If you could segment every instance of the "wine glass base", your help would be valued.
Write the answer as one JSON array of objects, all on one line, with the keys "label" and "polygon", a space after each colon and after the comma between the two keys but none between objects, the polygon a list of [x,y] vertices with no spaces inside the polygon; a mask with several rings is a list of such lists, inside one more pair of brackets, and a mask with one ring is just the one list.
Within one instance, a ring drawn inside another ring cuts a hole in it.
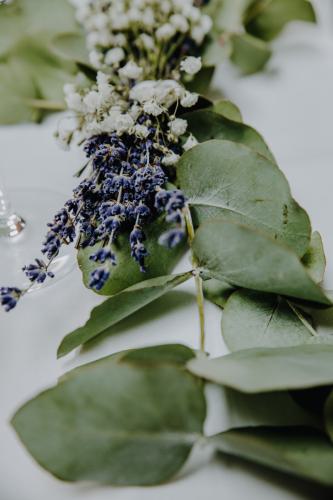
[{"label": "wine glass base", "polygon": [[[42,189],[27,189],[19,189],[9,192],[9,196],[15,213],[22,217],[25,222],[25,226],[19,234],[13,237],[5,236],[0,236],[0,286],[16,286],[19,288],[24,288],[30,284],[22,270],[23,265],[28,265],[34,262],[35,258],[43,258],[40,250],[45,236],[48,230],[47,223],[52,221],[56,212],[61,208],[66,200],[65,196],[59,193]],[[71,246],[66,246],[61,249],[58,257],[54,259],[49,269],[54,273],[55,278],[48,278],[44,284],[35,284],[30,291],[35,291],[55,283],[69,274],[75,268],[75,249]]]}]

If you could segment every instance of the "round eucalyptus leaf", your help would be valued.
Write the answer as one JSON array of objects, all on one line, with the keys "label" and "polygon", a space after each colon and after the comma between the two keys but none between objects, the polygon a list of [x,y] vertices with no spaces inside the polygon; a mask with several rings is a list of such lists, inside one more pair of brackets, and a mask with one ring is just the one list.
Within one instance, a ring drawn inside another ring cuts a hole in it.
[{"label": "round eucalyptus leaf", "polygon": [[323,281],[325,272],[326,264],[326,259],[322,240],[321,236],[319,232],[315,231],[312,235],[309,248],[304,256],[303,255],[302,261],[304,265],[307,269],[309,273],[312,278],[316,283],[320,283]]},{"label": "round eucalyptus leaf", "polygon": [[237,33],[232,36],[232,51],[231,58],[232,62],[238,66],[244,75],[249,75],[261,71],[265,66],[272,55],[272,51],[267,43],[257,38],[245,33],[238,34]]},{"label": "round eucalyptus leaf", "polygon": [[215,102],[214,103],[211,109],[213,112],[221,115],[230,120],[242,123],[243,121],[242,115],[240,109],[232,102],[226,99],[222,99]]},{"label": "round eucalyptus leaf", "polygon": [[[180,363],[177,346],[167,346],[168,356],[161,359],[161,349],[157,348],[157,358],[155,364],[153,350],[143,356],[131,357],[129,352],[122,356],[112,356],[79,368],[60,380],[58,385],[42,393],[19,409],[11,422],[24,445],[39,464],[58,478],[67,481],[95,481],[101,483],[119,485],[152,485],[167,481],[181,469],[193,447],[201,439],[206,411],[202,384],[185,370]],[[167,361],[173,348],[176,352],[177,361]],[[147,355],[150,362],[146,363]]]},{"label": "round eucalyptus leaf", "polygon": [[[238,222],[263,231],[278,241],[285,243],[301,256],[307,251],[310,241],[311,227],[308,215],[292,198],[289,185],[284,175],[276,165],[247,147],[233,142],[216,140],[200,144],[182,156],[177,166],[177,176],[179,185],[188,198],[196,225],[213,218],[223,217],[228,220]],[[216,115],[219,119],[224,117]]]}]

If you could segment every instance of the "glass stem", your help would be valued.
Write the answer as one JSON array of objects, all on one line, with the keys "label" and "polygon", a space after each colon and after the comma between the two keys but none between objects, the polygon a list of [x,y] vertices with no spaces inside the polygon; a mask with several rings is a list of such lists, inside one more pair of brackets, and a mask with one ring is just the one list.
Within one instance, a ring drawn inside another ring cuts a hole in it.
[{"label": "glass stem", "polygon": [[25,221],[19,215],[15,214],[12,210],[10,201],[6,193],[3,183],[0,178],[0,237],[4,237],[11,238],[16,236],[21,233],[25,226]]}]

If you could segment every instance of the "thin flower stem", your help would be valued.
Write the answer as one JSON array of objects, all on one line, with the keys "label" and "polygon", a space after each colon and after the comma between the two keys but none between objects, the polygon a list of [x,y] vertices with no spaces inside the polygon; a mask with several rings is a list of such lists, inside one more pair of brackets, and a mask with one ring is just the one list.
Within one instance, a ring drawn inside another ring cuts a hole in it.
[{"label": "thin flower stem", "polygon": [[[203,281],[198,271],[198,262],[192,251],[192,263],[195,271],[195,275],[196,295],[199,314],[200,330],[200,349],[203,353],[205,350],[205,321],[204,302],[203,285]],[[191,247],[195,234],[193,223],[190,210],[187,204],[185,211],[185,218],[188,235],[189,243]]]}]

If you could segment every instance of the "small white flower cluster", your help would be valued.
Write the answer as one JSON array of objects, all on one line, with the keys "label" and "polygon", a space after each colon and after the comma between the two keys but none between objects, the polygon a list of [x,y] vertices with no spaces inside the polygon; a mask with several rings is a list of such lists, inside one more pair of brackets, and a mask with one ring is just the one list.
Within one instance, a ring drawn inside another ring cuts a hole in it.
[{"label": "small white flower cluster", "polygon": [[[118,65],[132,55],[134,49],[142,53],[148,60],[156,58],[160,49],[171,43],[177,43],[177,39],[190,39],[200,46],[211,29],[212,21],[210,17],[203,14],[201,10],[193,5],[193,0],[86,0],[71,0],[77,9],[77,19],[83,26],[87,33],[87,44],[90,51],[90,61],[96,68],[100,69],[105,65]],[[134,47],[129,47],[128,33],[132,31],[135,35]]]},{"label": "small white flower cluster", "polygon": [[[64,90],[68,109],[74,112],[77,120],[75,129],[58,130],[57,139],[66,148],[75,136],[79,142],[101,133],[133,134],[144,141],[155,129],[155,145],[161,151],[164,165],[173,165],[178,161],[179,155],[175,153],[172,145],[180,143],[187,130],[187,120],[175,117],[178,107],[189,108],[197,104],[199,95],[187,90],[183,82],[200,71],[202,65],[200,57],[193,57],[188,49],[201,43],[211,26],[211,20],[193,5],[193,0],[108,0],[71,0],[77,7],[77,17],[86,29],[91,63],[98,70],[96,83],[87,88],[78,84],[66,84]],[[189,136],[182,147],[186,151],[198,143],[193,136]]]}]

